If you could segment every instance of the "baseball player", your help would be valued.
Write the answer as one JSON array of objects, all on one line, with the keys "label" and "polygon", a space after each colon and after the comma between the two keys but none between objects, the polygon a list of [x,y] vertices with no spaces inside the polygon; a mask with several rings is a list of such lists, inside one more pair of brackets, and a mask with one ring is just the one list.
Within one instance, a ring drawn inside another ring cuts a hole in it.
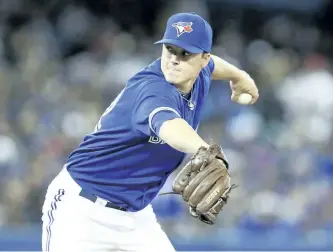
[{"label": "baseball player", "polygon": [[171,173],[180,165],[186,154],[195,154],[200,147],[209,146],[196,132],[200,119],[200,115],[204,102],[207,97],[210,85],[212,79],[230,80],[232,91],[232,100],[237,101],[242,93],[250,94],[252,98],[251,105],[258,99],[258,91],[254,82],[248,74],[216,56],[210,54],[212,46],[212,30],[208,22],[195,13],[177,13],[168,19],[163,39],[155,43],[163,45],[161,57],[130,78],[122,91],[105,111],[93,131],[85,136],[82,142],[70,155],[64,167],[48,187],[43,208],[43,230],[42,239],[43,251],[140,251],[144,252],[175,251],[168,238],[158,223],[150,203],[158,193]]}]

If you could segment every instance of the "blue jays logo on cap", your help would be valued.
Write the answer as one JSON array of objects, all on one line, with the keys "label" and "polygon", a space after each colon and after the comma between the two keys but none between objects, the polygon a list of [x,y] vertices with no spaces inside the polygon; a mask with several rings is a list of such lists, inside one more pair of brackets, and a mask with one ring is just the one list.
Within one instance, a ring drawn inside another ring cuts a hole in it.
[{"label": "blue jays logo on cap", "polygon": [[177,32],[177,37],[181,36],[184,33],[189,33],[193,31],[192,24],[194,23],[190,22],[178,22],[171,25],[175,28],[176,28]]},{"label": "blue jays logo on cap", "polygon": [[212,44],[212,29],[209,23],[200,16],[194,13],[178,13],[173,15],[168,19],[163,39],[160,40],[154,43],[157,44],[169,44],[180,47],[189,52],[192,53],[211,52]]}]

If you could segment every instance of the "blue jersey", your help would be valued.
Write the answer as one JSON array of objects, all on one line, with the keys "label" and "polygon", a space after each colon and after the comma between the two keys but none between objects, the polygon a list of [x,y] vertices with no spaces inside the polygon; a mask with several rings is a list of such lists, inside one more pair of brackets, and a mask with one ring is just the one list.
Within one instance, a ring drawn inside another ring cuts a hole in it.
[{"label": "blue jersey", "polygon": [[[158,136],[159,129],[164,121],[179,117],[185,119],[195,130],[198,126],[203,103],[208,94],[214,65],[213,60],[201,71],[195,83],[190,97],[184,99],[175,86],[166,81],[161,69],[161,60],[158,59],[133,76],[122,91],[105,111],[97,124],[95,129],[92,133],[85,136],[83,141],[76,150],[71,153],[66,163],[66,167],[74,180],[85,190],[97,196],[110,201],[130,211],[138,211],[148,205],[158,193],[171,173],[177,168],[184,158],[184,153],[177,151],[162,141]],[[195,105],[191,110],[187,100],[193,101]]]}]

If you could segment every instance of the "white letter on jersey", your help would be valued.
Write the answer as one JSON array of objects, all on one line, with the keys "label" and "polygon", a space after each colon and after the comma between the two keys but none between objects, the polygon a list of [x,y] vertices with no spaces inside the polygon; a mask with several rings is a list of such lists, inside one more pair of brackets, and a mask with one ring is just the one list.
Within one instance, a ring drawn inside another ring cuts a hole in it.
[{"label": "white letter on jersey", "polygon": [[101,122],[103,117],[112,111],[112,110],[115,106],[116,104],[119,100],[124,91],[124,89],[123,89],[114,100],[110,105],[104,112],[100,118],[97,124],[94,129],[94,133],[96,133],[102,126]]}]

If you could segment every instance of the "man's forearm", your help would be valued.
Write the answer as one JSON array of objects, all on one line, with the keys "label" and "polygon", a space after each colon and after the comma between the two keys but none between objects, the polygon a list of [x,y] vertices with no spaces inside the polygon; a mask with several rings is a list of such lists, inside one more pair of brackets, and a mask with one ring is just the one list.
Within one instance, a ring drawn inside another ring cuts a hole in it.
[{"label": "man's forearm", "polygon": [[212,75],[212,79],[215,80],[227,80],[236,81],[243,75],[247,75],[246,71],[241,70],[235,66],[231,64],[217,56],[213,55],[211,55],[212,60],[213,59],[215,67]]},{"label": "man's forearm", "polygon": [[207,147],[209,146],[192,128],[186,121],[180,118],[169,120],[163,123],[160,129],[159,133],[159,137],[169,145],[177,150],[188,154],[192,154],[196,153],[198,149],[202,146]]}]

